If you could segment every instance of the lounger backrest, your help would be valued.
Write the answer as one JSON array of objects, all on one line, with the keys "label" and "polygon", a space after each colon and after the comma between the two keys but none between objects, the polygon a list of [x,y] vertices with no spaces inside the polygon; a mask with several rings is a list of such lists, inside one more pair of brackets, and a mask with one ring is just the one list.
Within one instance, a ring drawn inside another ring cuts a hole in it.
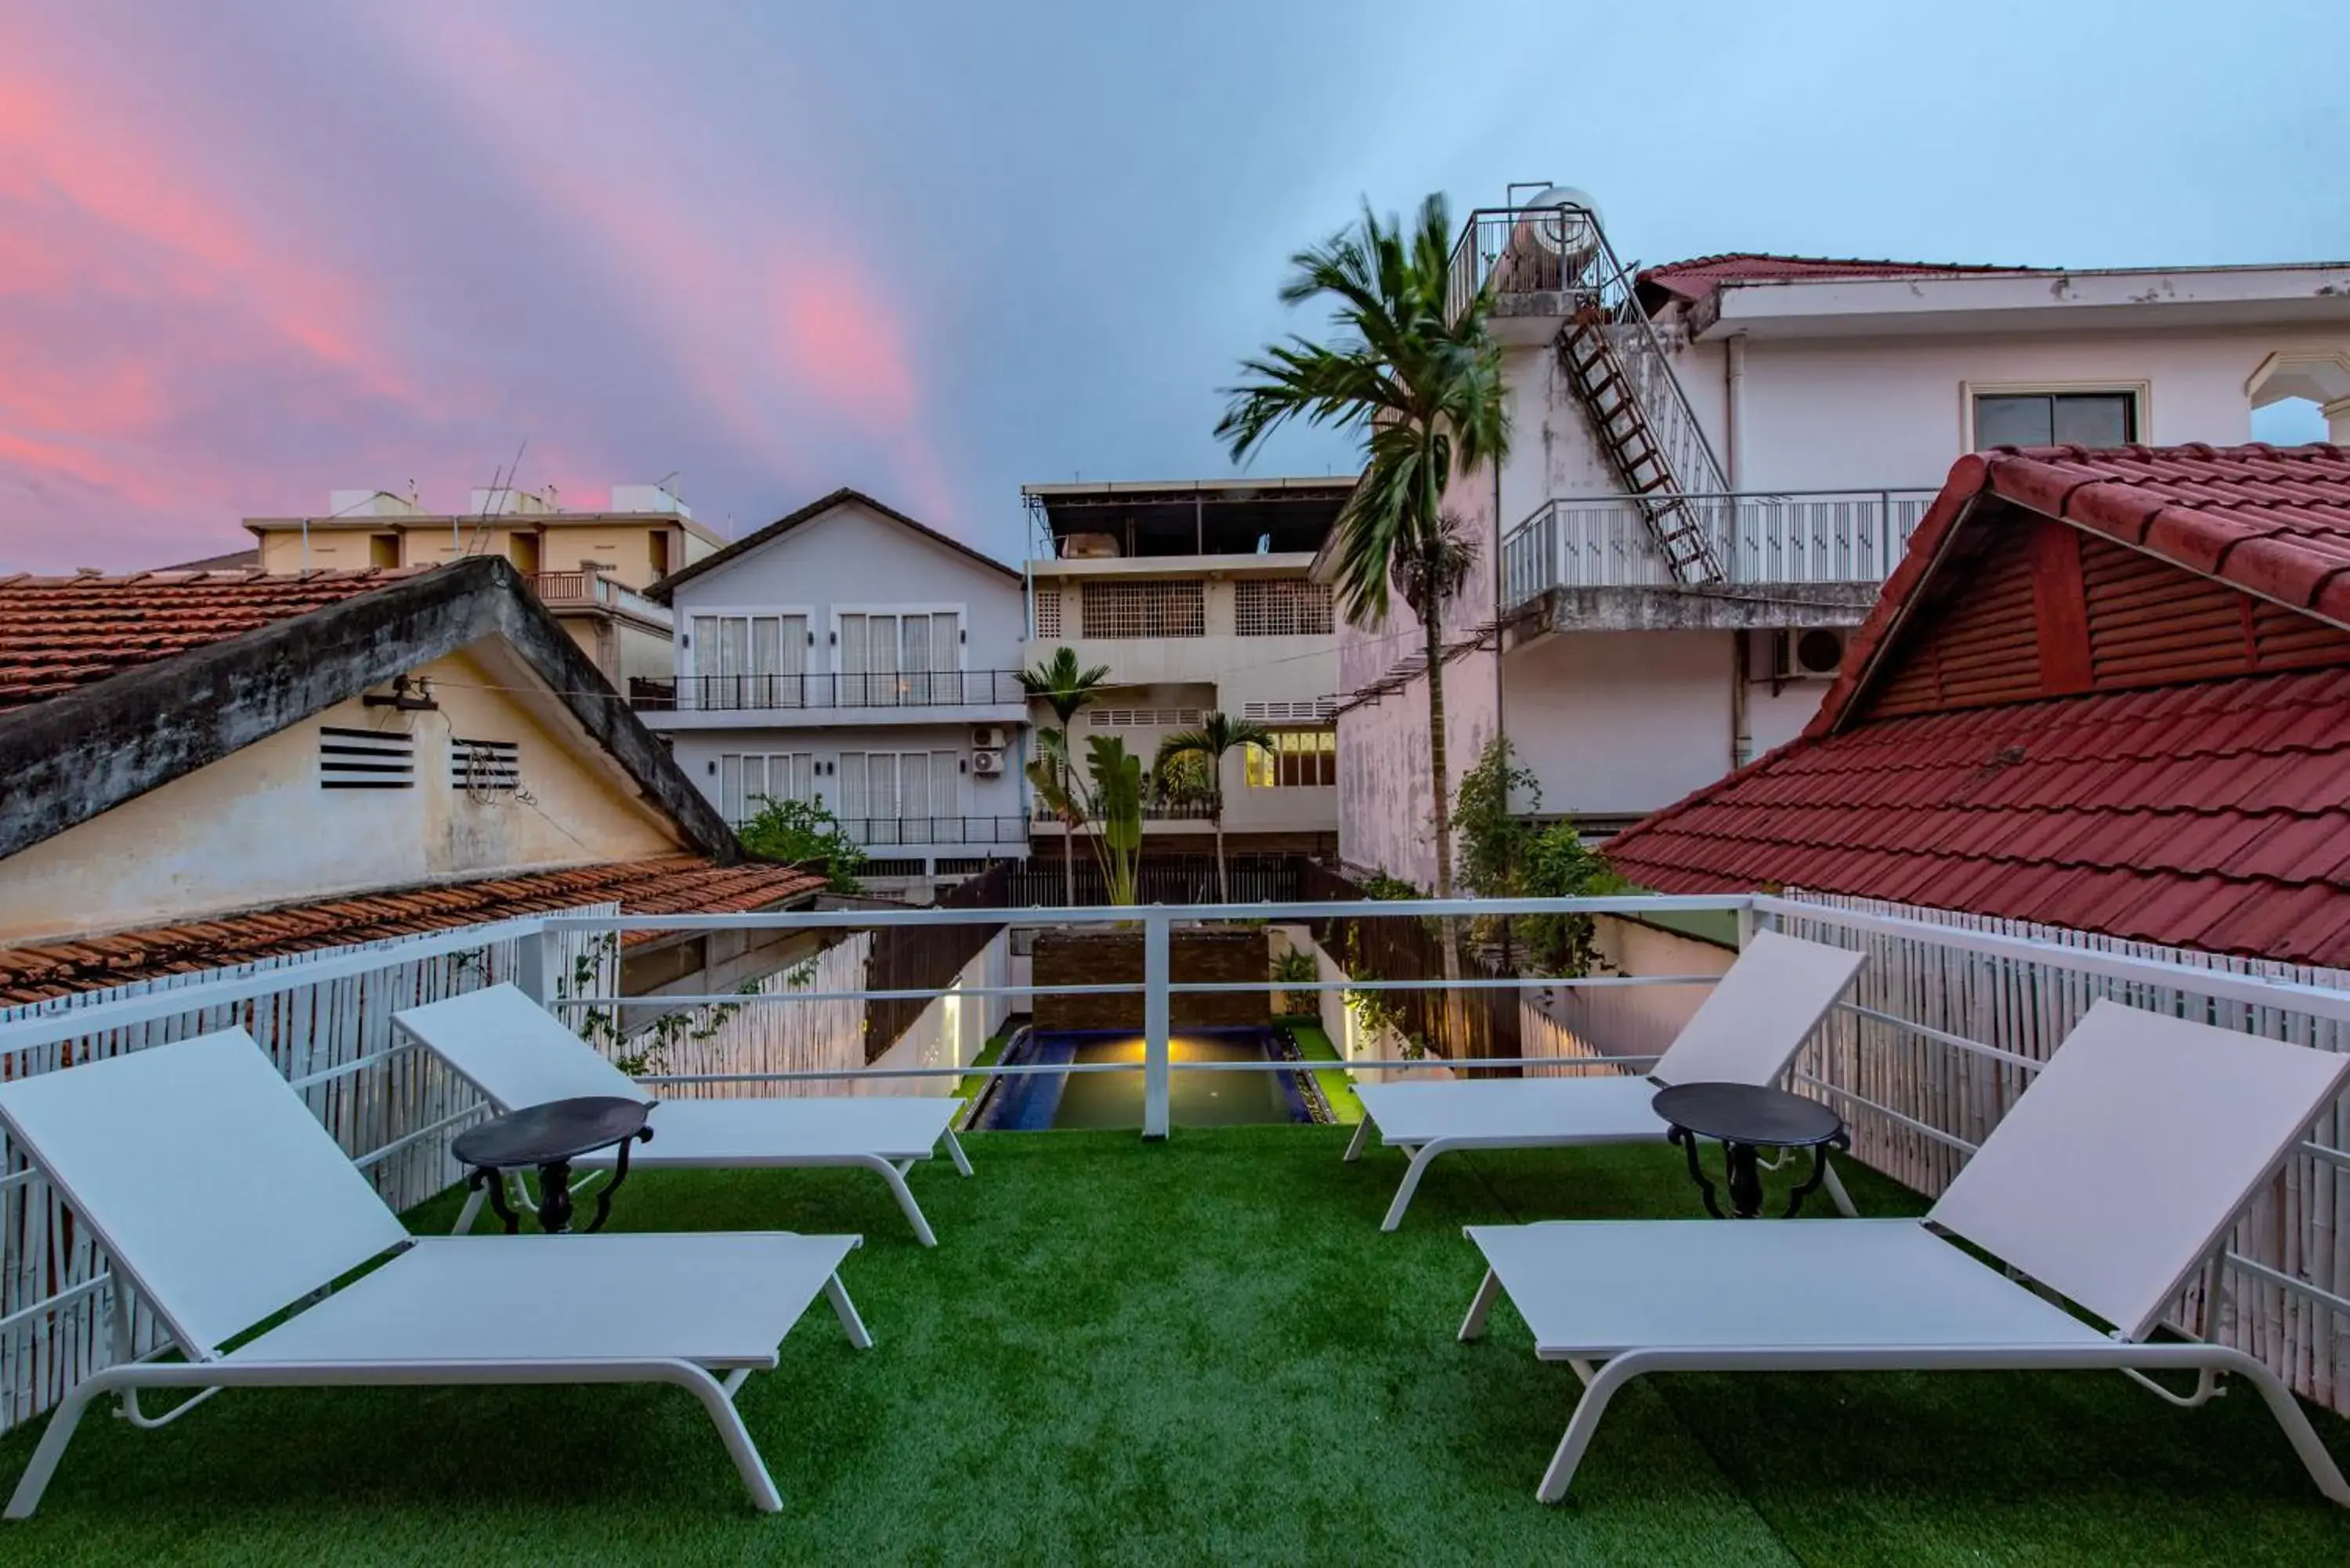
[{"label": "lounger backrest", "polygon": [[611,1096],[648,1100],[652,1098],[546,1009],[512,984],[502,984],[395,1013],[393,1022],[449,1064],[503,1112],[574,1096]]},{"label": "lounger backrest", "polygon": [[1653,1068],[1653,1075],[1663,1083],[1729,1082],[1761,1085],[1775,1082],[1861,968],[1866,955],[1769,931],[1757,932]]},{"label": "lounger backrest", "polygon": [[0,1122],[109,1255],[113,1267],[163,1319],[185,1355],[208,1360],[224,1341],[409,1238],[404,1227],[244,1030],[232,1029],[0,1084]]},{"label": "lounger backrest", "polygon": [[2344,1090],[2350,1057],[2230,1032],[2100,1000],[2073,1031],[1935,1204],[1928,1218],[2086,1308],[2133,1338],[2142,1337],[2326,1104]]}]

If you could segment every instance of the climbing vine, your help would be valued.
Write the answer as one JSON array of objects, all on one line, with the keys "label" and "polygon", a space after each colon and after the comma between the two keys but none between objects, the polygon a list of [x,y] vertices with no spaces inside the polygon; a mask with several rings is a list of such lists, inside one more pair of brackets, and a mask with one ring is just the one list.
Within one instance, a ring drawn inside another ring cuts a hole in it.
[{"label": "climbing vine", "polygon": [[[580,1036],[605,1052],[623,1073],[633,1078],[660,1075],[670,1070],[670,1052],[681,1044],[701,1044],[717,1037],[730,1020],[742,1011],[744,1003],[719,1003],[668,1013],[631,1035],[623,1031],[617,1011],[591,1005],[581,1012],[577,1026]],[[557,999],[595,994],[601,981],[604,961],[618,950],[618,936],[607,932],[587,944],[575,959],[570,975],[556,981]],[[804,989],[815,981],[818,962],[814,955],[785,974],[785,982],[790,989]],[[755,978],[736,986],[737,995],[756,995],[762,983]]]}]

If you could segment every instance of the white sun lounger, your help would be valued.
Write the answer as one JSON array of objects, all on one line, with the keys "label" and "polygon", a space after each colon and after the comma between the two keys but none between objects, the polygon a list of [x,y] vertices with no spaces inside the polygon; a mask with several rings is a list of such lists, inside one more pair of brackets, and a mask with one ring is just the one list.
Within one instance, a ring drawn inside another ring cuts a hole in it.
[{"label": "white sun lounger", "polygon": [[[2193,1342],[2146,1343],[2164,1310],[2199,1269],[2216,1292],[2218,1257],[2237,1214],[2350,1076],[2350,1057],[2246,1036],[2099,1001],[1922,1220],[1552,1222],[1467,1230],[1490,1265],[1459,1334],[1479,1339],[1497,1294],[1505,1293],[1532,1330],[1539,1358],[1568,1362],[1586,1385],[1536,1494],[1545,1503],[1563,1497],[1612,1397],[1633,1378],[1653,1372],[2117,1369],[2183,1407],[2206,1402],[2230,1372],[2254,1385],[2325,1497],[2350,1506],[2350,1488],[2289,1390],[2269,1368],[2232,1347]],[[2115,1327],[2108,1334],[1935,1233],[1969,1241]],[[2180,1396],[2147,1380],[2161,1369],[2196,1372],[2195,1390]]]},{"label": "white sun lounger", "polygon": [[[926,1096],[785,1097],[659,1102],[518,988],[504,984],[398,1012],[393,1022],[451,1065],[503,1113],[560,1098],[616,1096],[656,1104],[648,1122],[654,1137],[630,1149],[631,1168],[843,1167],[868,1168],[884,1179],[922,1246],[935,1246],[936,1237],[903,1178],[914,1161],[930,1158],[941,1142],[961,1175],[971,1176],[971,1167],[951,1127],[964,1100]],[[477,1189],[458,1219],[457,1231],[469,1229],[485,1194]],[[612,1164],[615,1155],[608,1150],[572,1162],[584,1170]]]},{"label": "white sun lounger", "polygon": [[[1364,1085],[1356,1090],[1365,1112],[1344,1158],[1357,1159],[1376,1125],[1384,1143],[1409,1152],[1410,1162],[1381,1224],[1382,1231],[1396,1231],[1430,1162],[1440,1154],[1466,1149],[1562,1147],[1663,1139],[1669,1126],[1648,1107],[1660,1086],[1698,1082],[1773,1083],[1860,970],[1865,954],[1766,931],[1756,934],[1653,1068],[1652,1076],[1496,1079]],[[1831,1190],[1844,1203],[1840,1184]]]},{"label": "white sun lounger", "polygon": [[[119,1391],[126,1416],[142,1427],[165,1424],[222,1387],[400,1385],[669,1383],[690,1390],[708,1411],[757,1507],[774,1512],[782,1502],[732,1398],[750,1371],[775,1367],[781,1340],[820,1293],[858,1347],[871,1344],[836,1272],[858,1238],[769,1233],[412,1238],[247,1034],[234,1029],[0,1085],[0,1121],[111,1260],[117,1361],[66,1392],[5,1511],[14,1520],[34,1512],[89,1401]],[[185,1362],[134,1360],[127,1330],[134,1295],[156,1313]],[[152,1387],[198,1391],[161,1417],[141,1414],[137,1393]],[[233,1350],[221,1348],[241,1333],[306,1299],[312,1304]],[[397,1254],[345,1289],[328,1293],[334,1281],[398,1248]]]}]

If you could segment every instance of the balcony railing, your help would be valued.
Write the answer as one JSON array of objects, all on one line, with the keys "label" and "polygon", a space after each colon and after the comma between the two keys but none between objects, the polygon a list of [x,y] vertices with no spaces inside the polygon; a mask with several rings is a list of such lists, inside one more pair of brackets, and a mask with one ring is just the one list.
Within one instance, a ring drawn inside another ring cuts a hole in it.
[{"label": "balcony railing", "polygon": [[[1140,1080],[1129,1127],[1161,1137],[1185,1116],[1173,1085],[1294,1075],[1317,1064],[1286,1058],[1207,1060],[1177,1053],[1180,1009],[1202,992],[1250,991],[1310,995],[1338,1055],[1330,1073],[1441,1075],[1481,1066],[1523,1070],[1529,1077],[1642,1071],[1728,960],[1696,942],[1627,950],[1621,969],[1591,975],[1442,977],[1426,958],[1437,918],[1710,915],[1728,932],[1766,929],[1870,954],[1859,978],[1794,1060],[1786,1082],[1836,1108],[1855,1135],[1850,1157],[1928,1194],[1940,1190],[1999,1124],[2073,1026],[2100,997],[2328,1053],[2350,1049],[2350,994],[2340,973],[2124,942],[2098,935],[1811,897],[1621,897],[1586,899],[1384,902],[1328,899],[1030,911],[995,906],[712,914],[621,913],[615,906],[448,930],[0,1009],[0,1075],[20,1080],[234,1024],[244,1027],[395,1208],[425,1202],[463,1179],[449,1140],[491,1111],[476,1091],[390,1023],[393,1008],[510,981],[636,1068],[663,1098],[953,1091],[959,1080],[1099,1074]],[[2165,1320],[2189,1334],[2243,1346],[2314,1400],[2350,1407],[2350,1301],[2332,1263],[2350,1244],[2350,1210],[2328,1200],[2350,1163],[2338,1109],[2285,1148],[2268,1197],[2212,1242],[2220,1269],[2182,1293]],[[131,1315],[90,1229],[16,1148],[0,1169],[7,1265],[0,1277],[0,1428],[24,1422],[112,1360],[164,1349],[166,1327],[152,1312]],[[814,961],[743,987],[650,995],[624,992],[617,940],[642,931],[827,942]],[[982,1046],[1030,998],[1132,996],[1142,1022],[1135,1052],[1097,1062],[979,1062]],[[1422,1054],[1384,1024],[1365,1022],[1360,998],[1400,993],[1521,998],[1513,1051],[1505,1056]],[[1288,928],[1280,940],[1316,960],[1316,980],[1177,979],[1177,927]],[[1007,924],[1134,933],[1139,962],[1080,984],[1015,978]]]},{"label": "balcony railing", "polygon": [[1029,819],[1016,815],[951,815],[838,818],[842,828],[855,843],[866,846],[1025,846],[1029,836]]},{"label": "balcony railing", "polygon": [[767,711],[946,707],[1024,706],[1027,696],[1015,670],[964,671],[699,675],[678,678],[633,678],[629,684],[630,707],[639,711]]},{"label": "balcony railing", "polygon": [[1676,489],[1688,494],[1718,492],[1727,485],[1724,472],[1670,366],[1667,345],[1635,294],[1636,270],[1618,260],[1595,214],[1579,207],[1479,209],[1471,213],[1452,254],[1448,283],[1448,308],[1457,317],[1482,288],[1501,296],[1560,295],[1557,314],[1563,320],[1583,311],[1604,332],[1630,386],[1635,405]]},{"label": "balcony railing", "polygon": [[[1918,489],[1698,495],[1688,498],[1688,510],[1710,534],[1712,550],[1729,585],[1881,583],[1903,556],[1910,536],[1938,492]],[[1522,605],[1552,587],[1678,587],[1635,497],[1553,499],[1507,534],[1503,543],[1504,597],[1510,606]]]},{"label": "balcony railing", "polygon": [[[1206,800],[1148,802],[1142,808],[1143,821],[1212,821],[1218,814],[1220,802]],[[1038,823],[1057,823],[1059,819],[1042,799],[1032,801],[1033,819]]]},{"label": "balcony railing", "polygon": [[615,580],[590,571],[560,571],[528,574],[525,579],[536,596],[550,608],[564,609],[596,607],[607,608],[665,626],[673,623],[671,608]]}]

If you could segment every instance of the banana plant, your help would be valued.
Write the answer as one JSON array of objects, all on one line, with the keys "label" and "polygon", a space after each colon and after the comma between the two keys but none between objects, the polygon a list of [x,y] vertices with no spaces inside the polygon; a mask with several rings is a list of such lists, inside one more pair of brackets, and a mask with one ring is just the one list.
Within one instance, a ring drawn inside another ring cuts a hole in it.
[{"label": "banana plant", "polygon": [[1121,738],[1088,736],[1088,771],[1092,778],[1092,815],[1097,829],[1095,840],[1104,874],[1109,904],[1128,907],[1138,902],[1137,867],[1143,830],[1143,792],[1141,759],[1128,751]]}]

